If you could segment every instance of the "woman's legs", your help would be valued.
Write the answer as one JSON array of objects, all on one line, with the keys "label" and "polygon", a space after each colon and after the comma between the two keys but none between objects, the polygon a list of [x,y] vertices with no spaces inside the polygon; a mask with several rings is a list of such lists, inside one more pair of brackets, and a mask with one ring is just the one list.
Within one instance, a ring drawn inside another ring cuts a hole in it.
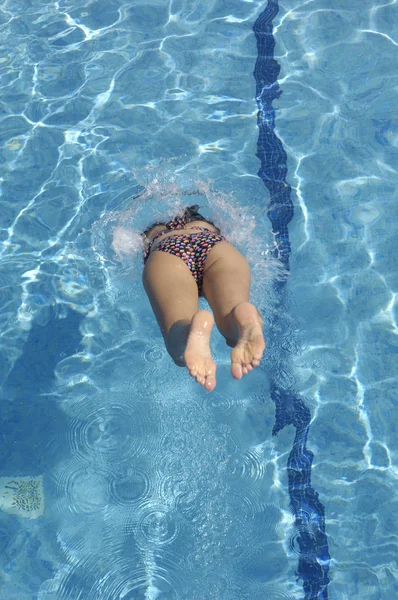
[{"label": "woman's legs", "polygon": [[[209,311],[198,311],[198,294],[197,285],[187,265],[178,257],[162,252],[152,252],[144,268],[143,279],[144,285],[165,341],[166,348],[176,364],[187,367],[191,375],[210,392],[216,386],[215,373],[216,367],[210,353],[210,335],[214,322],[213,317]],[[257,309],[249,302],[250,284],[250,268],[245,258],[229,242],[219,242],[211,249],[205,263],[203,286],[203,292],[214,313],[218,328],[233,349],[231,353],[231,373],[237,380],[258,365],[263,353],[265,345],[262,330],[262,321]]]},{"label": "woman's legs", "polygon": [[262,321],[260,315],[255,307],[249,303],[250,285],[250,268],[246,260],[235,247],[224,241],[215,245],[209,253],[205,264],[203,286],[203,292],[213,311],[218,329],[225,337],[227,344],[233,347],[231,354],[231,371],[233,376],[238,379],[258,365],[262,356],[265,346],[262,330]]},{"label": "woman's legs", "polygon": [[153,252],[149,257],[146,263],[143,274],[143,283],[164,338],[167,351],[178,366],[187,366],[191,375],[210,392],[216,386],[215,373],[216,367],[210,353],[210,335],[214,322],[212,314],[208,311],[198,311],[198,290],[196,282],[186,264],[178,257],[162,252]]}]

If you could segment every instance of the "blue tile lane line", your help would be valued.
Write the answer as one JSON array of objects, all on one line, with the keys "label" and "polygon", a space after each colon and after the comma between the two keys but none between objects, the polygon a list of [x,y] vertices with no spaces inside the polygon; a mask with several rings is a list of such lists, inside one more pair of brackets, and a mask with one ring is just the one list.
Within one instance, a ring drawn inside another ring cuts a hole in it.
[{"label": "blue tile lane line", "polygon": [[[277,435],[287,424],[295,427],[295,437],[287,464],[290,502],[295,521],[295,533],[291,543],[298,553],[298,564],[297,577],[303,582],[304,600],[328,600],[328,593],[330,557],[325,529],[325,511],[318,494],[311,485],[311,470],[314,454],[306,447],[310,422],[310,411],[304,402],[288,383],[284,385],[277,368],[271,375],[271,398],[275,404],[276,414],[273,435]],[[275,113],[272,104],[282,93],[277,80],[280,67],[274,56],[273,20],[278,12],[278,0],[269,0],[266,7],[256,20],[253,29],[257,40],[258,56],[254,71],[258,109],[258,125],[259,133],[257,153],[261,166],[258,173],[270,195],[267,212],[276,242],[274,256],[282,262],[286,271],[285,278],[274,283],[278,296],[278,307],[273,318],[273,331],[280,332],[287,328],[284,313],[287,309],[286,283],[289,271],[289,257],[291,252],[288,225],[293,217],[294,211],[290,185],[286,182],[287,172],[287,156],[282,144],[275,134]],[[279,365],[287,362],[280,360]]]}]

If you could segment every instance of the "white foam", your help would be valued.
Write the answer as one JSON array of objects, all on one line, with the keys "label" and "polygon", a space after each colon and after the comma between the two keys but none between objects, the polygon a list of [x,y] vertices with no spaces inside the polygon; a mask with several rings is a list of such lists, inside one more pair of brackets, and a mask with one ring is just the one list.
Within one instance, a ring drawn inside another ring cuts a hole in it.
[{"label": "white foam", "polygon": [[116,226],[113,230],[112,248],[119,259],[121,260],[125,257],[132,256],[139,252],[143,252],[143,240],[139,234],[131,229],[121,226]]}]

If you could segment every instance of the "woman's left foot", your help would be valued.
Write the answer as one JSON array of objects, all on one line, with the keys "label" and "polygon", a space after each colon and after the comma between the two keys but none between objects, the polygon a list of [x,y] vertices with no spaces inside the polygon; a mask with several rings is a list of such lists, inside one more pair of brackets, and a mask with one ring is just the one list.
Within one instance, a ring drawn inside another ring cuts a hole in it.
[{"label": "woman's left foot", "polygon": [[265,344],[262,329],[262,320],[258,311],[253,305],[248,302],[243,302],[234,308],[232,315],[239,332],[239,338],[237,343],[231,353],[231,373],[235,379],[240,379],[255,367],[259,365],[265,348]]},{"label": "woman's left foot", "polygon": [[192,320],[186,348],[184,354],[184,358],[186,366],[191,376],[207,390],[212,391],[216,385],[216,377],[215,379],[216,366],[211,356],[210,343],[210,336],[214,323],[214,317],[208,310],[200,310],[194,316]]}]

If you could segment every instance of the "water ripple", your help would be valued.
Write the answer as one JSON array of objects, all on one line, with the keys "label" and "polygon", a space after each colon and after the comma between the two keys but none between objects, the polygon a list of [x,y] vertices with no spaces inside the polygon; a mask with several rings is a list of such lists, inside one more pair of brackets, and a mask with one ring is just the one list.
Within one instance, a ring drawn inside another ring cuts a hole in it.
[{"label": "water ripple", "polygon": [[305,552],[306,547],[314,545],[316,542],[316,536],[312,532],[303,530],[296,529],[289,537],[289,549],[294,555],[305,557],[306,555],[311,556],[311,552]]},{"label": "water ripple", "polygon": [[262,480],[265,474],[267,465],[260,455],[257,451],[256,448],[252,447],[247,450],[241,458],[241,462],[237,462],[234,471],[234,473],[242,477],[250,478],[254,482]]},{"label": "water ripple", "polygon": [[259,596],[263,600],[296,600],[297,596],[296,594],[293,594],[286,590],[281,588],[280,586],[270,586],[266,585],[261,587],[261,592],[259,589]]},{"label": "water ripple", "polygon": [[[182,474],[181,471],[176,470],[172,476],[163,477],[159,482],[157,491],[159,495],[168,505],[173,507],[185,516],[192,518],[195,513],[198,509],[196,502],[200,493],[195,477],[188,473]],[[176,463],[176,469],[178,468]]]},{"label": "water ripple", "polygon": [[145,598],[149,600],[174,599],[178,600],[175,590],[175,586],[163,568],[156,566],[148,572],[148,568],[144,565],[139,567],[124,560],[116,572],[112,570],[107,573],[101,580],[92,587],[90,597],[94,600],[114,599],[119,598],[125,600],[134,600],[138,598]]},{"label": "water ripple", "polygon": [[71,450],[83,461],[88,460],[92,461],[96,459],[107,460],[114,462],[126,460],[126,456],[130,460],[135,456],[143,454],[150,443],[150,434],[153,427],[148,413],[139,406],[131,402],[127,400],[118,399],[118,403],[113,403],[108,406],[100,407],[92,407],[92,411],[86,415],[84,420],[77,418],[71,419],[67,434]]},{"label": "water ripple", "polygon": [[141,507],[148,500],[151,490],[151,483],[149,474],[149,470],[146,471],[135,469],[121,476],[113,474],[109,484],[109,492],[110,502],[116,505],[126,507]]},{"label": "water ripple", "polygon": [[282,523],[282,514],[281,510],[277,505],[269,503],[264,503],[257,512],[257,513],[253,515],[252,522],[256,538],[261,539],[270,539],[274,536],[278,537],[285,535],[285,528]]},{"label": "water ripple", "polygon": [[165,357],[167,353],[166,352],[164,348],[164,347],[159,344],[155,344],[148,348],[146,349],[143,354],[143,358],[145,362],[150,363],[156,362],[160,360]]},{"label": "water ripple", "polygon": [[162,598],[170,600],[177,600],[176,584],[168,574],[168,569],[157,564],[158,558],[154,552],[149,555],[142,555],[134,551],[128,559],[117,556],[112,558],[112,564],[110,569],[109,560],[96,556],[89,556],[77,562],[64,571],[62,578],[56,582],[57,600],[75,600],[84,596],[88,600],[109,600],[113,599],[134,600],[138,598],[144,598],[150,600],[158,600]]},{"label": "water ripple", "polygon": [[89,513],[95,513],[99,510],[105,507],[109,500],[108,481],[107,483],[108,472],[98,469],[93,469],[89,467],[84,467],[75,462],[64,463],[59,469],[55,479],[55,489],[60,498],[55,506],[55,512],[58,512],[60,517],[64,515],[66,510],[72,514]]},{"label": "water ripple", "polygon": [[172,543],[176,538],[179,532],[180,527],[177,519],[167,512],[161,507],[152,506],[146,508],[140,518],[138,524],[136,535],[137,544],[143,548],[158,546],[164,546]]}]

